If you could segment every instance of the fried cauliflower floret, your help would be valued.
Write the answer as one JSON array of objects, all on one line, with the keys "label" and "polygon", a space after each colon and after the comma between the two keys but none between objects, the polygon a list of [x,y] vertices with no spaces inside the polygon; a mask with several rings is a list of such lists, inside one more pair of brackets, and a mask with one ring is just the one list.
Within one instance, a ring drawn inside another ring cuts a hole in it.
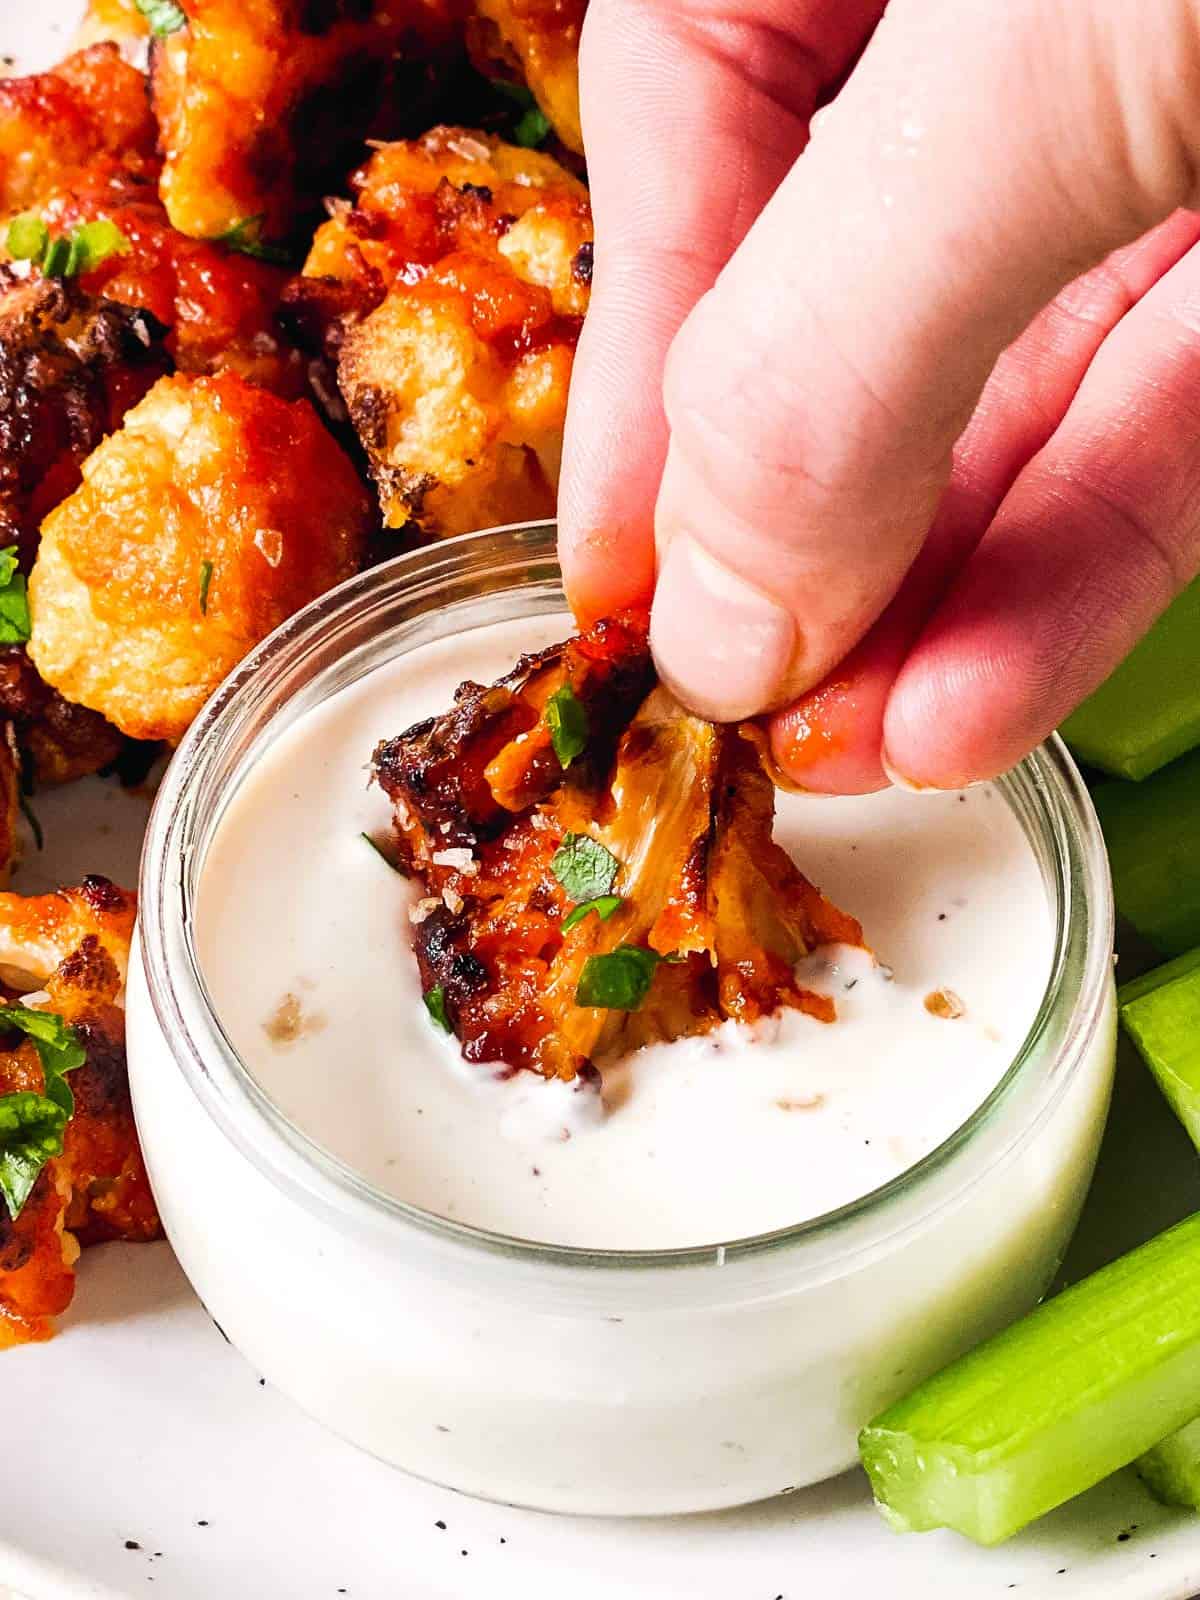
[{"label": "fried cauliflower floret", "polygon": [[112,963],[118,980],[114,995],[122,988],[128,967],[130,941],[136,909],[135,896],[99,876],[87,876],[79,886],[65,887],[54,893],[34,896],[0,892],[0,986],[17,993],[44,988],[59,967],[90,938],[97,943]]},{"label": "fried cauliflower floret", "polygon": [[33,208],[53,237],[68,237],[77,226],[105,218],[117,226],[127,247],[109,254],[78,281],[91,294],[146,311],[162,326],[164,347],[178,370],[200,373],[232,371],[289,399],[306,391],[308,363],[282,328],[279,317],[280,296],[291,275],[283,268],[221,244],[192,239],[171,228],[153,180],[111,161],[98,161],[68,177]]},{"label": "fried cauliflower floret", "polygon": [[449,256],[466,251],[512,269],[517,276],[547,289],[557,315],[580,319],[586,311],[591,277],[591,220],[586,188],[550,156],[472,130],[442,125],[415,140],[384,144],[351,178],[353,203],[337,202],[333,216],[316,231],[301,277],[290,286],[284,298],[311,337],[336,354],[344,330],[379,305],[394,284],[413,284]]},{"label": "fried cauliflower floret", "polygon": [[443,536],[553,512],[569,379],[591,277],[592,226],[586,190],[551,158],[459,129],[440,128],[418,141],[382,148],[356,177],[357,205],[319,230],[301,282],[288,292],[293,306],[332,305],[340,350],[338,381],[353,423],[366,449],[387,527],[415,524],[426,533]]},{"label": "fried cauliflower floret", "polygon": [[84,465],[82,487],[47,518],[29,586],[32,632],[28,653],[42,677],[70,700],[100,712],[131,738],[177,741],[217,683],[272,629],[312,599],[357,570],[373,514],[353,467],[305,401],[286,402],[229,374],[208,378],[164,377]]},{"label": "fried cauliflower floret", "polygon": [[115,43],[98,43],[69,57],[51,71],[31,76],[0,79],[0,216],[30,208],[69,173],[99,158],[110,157],[142,170],[154,170],[157,128],[149,107],[144,76],[123,60]]},{"label": "fried cauliflower floret", "polygon": [[[0,894],[0,968],[6,992],[33,1009],[53,1013],[72,1028],[86,1058],[67,1078],[74,1102],[60,1154],[47,1161],[15,1221],[0,1201],[0,1346],[47,1338],[53,1333],[53,1318],[71,1303],[79,1247],[111,1239],[146,1241],[159,1236],[160,1228],[136,1136],[125,1065],[122,995],[135,910],[134,896],[100,877],[89,877],[78,887],[39,897]],[[46,1081],[39,1053],[29,1038],[4,1028],[0,1017],[0,1094],[43,1093]]]},{"label": "fried cauliflower floret", "polygon": [[26,568],[33,558],[41,519],[80,484],[82,462],[169,366],[159,326],[144,313],[88,296],[73,280],[45,280],[35,273],[23,280],[10,268],[0,265],[0,548],[15,544]]},{"label": "fried cauliflower floret", "polygon": [[583,153],[579,106],[578,57],[580,35],[588,0],[475,0],[475,14],[468,23],[468,39],[473,61],[485,76],[515,75],[524,79],[561,142],[576,153]]},{"label": "fried cauliflower floret", "polygon": [[339,185],[383,107],[404,94],[396,79],[405,58],[422,59],[449,46],[460,9],[458,0],[182,0],[188,24],[159,42],[151,68],[165,161],[161,191],[174,226],[197,237],[217,237],[253,218],[267,238],[284,238],[316,210],[323,195]]},{"label": "fried cauliflower floret", "polygon": [[[751,1022],[785,1005],[833,1021],[833,1003],[798,984],[795,963],[821,942],[862,943],[860,925],[828,902],[773,840],[774,790],[754,742],[737,726],[717,727],[687,713],[654,679],[643,617],[631,615],[607,621],[568,643],[524,660],[498,685],[463,684],[452,710],[382,744],[375,753],[374,775],[394,803],[398,859],[425,889],[417,908],[414,944],[424,992],[434,993],[467,1058],[571,1080],[617,1052],[709,1029],[728,1018]],[[593,1000],[588,977],[613,959],[640,969],[646,988],[629,1002]],[[572,883],[563,855],[592,851],[584,888]],[[576,904],[606,897],[606,905],[568,923]],[[569,749],[555,743],[554,721],[572,732]]]}]

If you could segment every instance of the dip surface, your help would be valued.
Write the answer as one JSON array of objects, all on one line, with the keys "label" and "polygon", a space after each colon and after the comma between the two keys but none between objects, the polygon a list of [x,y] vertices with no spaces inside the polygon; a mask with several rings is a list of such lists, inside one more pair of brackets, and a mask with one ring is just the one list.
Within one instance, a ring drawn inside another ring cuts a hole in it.
[{"label": "dip surface", "polygon": [[827,946],[803,964],[806,985],[834,996],[840,1020],[828,1025],[789,1011],[749,1029],[729,1023],[704,1036],[651,1047],[604,1071],[604,1091],[463,1063],[455,1040],[437,1031],[422,1005],[408,912],[419,891],[392,870],[361,835],[388,832],[389,803],[366,779],[374,744],[447,707],[461,680],[492,681],[518,657],[568,635],[566,616],[484,627],[412,652],[345,689],[287,730],[255,765],[223,816],[203,869],[196,920],[200,961],[223,1028],[262,1087],[298,1128],[383,1190],[434,1213],[521,1238],[600,1248],[648,1249],[713,1244],[792,1225],[854,1200],[905,1170],[949,1136],[993,1090],[1031,1027],[1049,977],[1053,933],[1041,871],[1020,825],[999,792],[987,785],[958,794],[887,794],[839,800],[777,795],[776,836],[808,877],[862,924],[877,961],[865,952]]}]

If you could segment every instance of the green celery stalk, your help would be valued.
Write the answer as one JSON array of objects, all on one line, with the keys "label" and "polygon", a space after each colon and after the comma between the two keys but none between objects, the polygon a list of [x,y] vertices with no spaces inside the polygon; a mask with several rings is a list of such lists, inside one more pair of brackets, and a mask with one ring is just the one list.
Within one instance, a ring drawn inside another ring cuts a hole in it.
[{"label": "green celery stalk", "polygon": [[1118,910],[1165,956],[1180,955],[1200,944],[1200,751],[1195,751],[1138,785],[1113,780],[1099,785],[1093,794],[1108,848]]},{"label": "green celery stalk", "polygon": [[1200,1149],[1200,948],[1125,984],[1119,992],[1120,1015],[1124,1026],[1195,1145]]},{"label": "green celery stalk", "polygon": [[1200,1419],[1196,1419],[1144,1454],[1136,1464],[1137,1470],[1155,1497],[1163,1504],[1200,1510]]},{"label": "green celery stalk", "polygon": [[1130,1462],[1193,1419],[1200,1390],[1200,1212],[1069,1288],[934,1376],[874,1420],[860,1435],[860,1451],[878,1503],[890,1525],[902,1532],[951,1527],[982,1544],[993,1545]]},{"label": "green celery stalk", "polygon": [[[1118,993],[1122,1022],[1193,1143],[1200,1149],[1200,948],[1125,984]],[[1165,1504],[1200,1509],[1200,1419],[1196,1419],[1140,1457],[1136,1468],[1156,1497]]]},{"label": "green celery stalk", "polygon": [[1061,732],[1074,752],[1084,761],[1120,777],[1140,780],[1200,744],[1200,583],[1197,579],[1173,603],[1123,663],[1063,725]]}]

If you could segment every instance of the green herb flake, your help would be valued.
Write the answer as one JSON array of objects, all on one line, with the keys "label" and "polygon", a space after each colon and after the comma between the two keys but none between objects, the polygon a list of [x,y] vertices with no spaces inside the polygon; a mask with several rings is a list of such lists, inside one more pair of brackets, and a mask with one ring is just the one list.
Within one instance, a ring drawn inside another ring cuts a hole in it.
[{"label": "green herb flake", "polygon": [[180,6],[173,0],[135,0],[136,8],[149,24],[152,33],[159,37],[166,37],[182,29],[187,23],[186,15]]},{"label": "green herb flake", "polygon": [[27,1090],[0,1097],[0,1189],[13,1221],[18,1217],[46,1161],[62,1153],[64,1129],[74,1110],[74,1097],[64,1075],[82,1065],[87,1057],[78,1033],[57,1014],[15,1005],[0,1005],[0,1032],[19,1032],[29,1037],[37,1052],[43,1069],[44,1089],[41,1095]]},{"label": "green herb flake", "polygon": [[77,226],[69,235],[51,237],[45,223],[35,216],[27,215],[16,219],[10,224],[5,241],[8,252],[13,258],[30,261],[48,278],[69,278],[92,271],[111,255],[130,251],[130,242],[118,227],[108,219],[100,219]]},{"label": "green herb flake", "polygon": [[0,645],[26,643],[30,637],[31,627],[25,576],[18,571],[16,548],[15,544],[0,550]]},{"label": "green herb flake", "polygon": [[403,877],[407,875],[397,862],[391,858],[380,843],[368,833],[363,831],[361,837],[392,871]]},{"label": "green herb flake", "polygon": [[40,263],[49,243],[49,234],[45,223],[35,215],[28,214],[14,218],[9,225],[6,236],[6,250],[13,259]]},{"label": "green herb flake", "polygon": [[67,270],[71,255],[71,246],[68,239],[60,236],[50,240],[39,264],[43,275],[48,278],[59,278],[67,276]]},{"label": "green herb flake", "polygon": [[589,835],[567,832],[550,862],[551,870],[571,900],[577,903],[611,895],[621,863],[607,848]]},{"label": "green herb flake", "polygon": [[261,235],[265,216],[261,213],[240,220],[224,233],[216,236],[214,242],[223,244],[230,249],[256,259],[277,264],[287,263],[290,259],[288,251],[280,246],[265,241]]},{"label": "green herb flake", "polygon": [[595,912],[601,921],[607,921],[623,903],[623,897],[619,895],[606,895],[582,902],[574,907],[562,921],[561,928],[564,933],[580,923],[590,912]]},{"label": "green herb flake", "polygon": [[588,718],[585,708],[575,695],[570,683],[565,683],[548,699],[543,717],[550,730],[553,747],[562,769],[566,770],[585,749],[589,734]]},{"label": "green herb flake", "polygon": [[636,1011],[645,999],[658,966],[666,959],[653,950],[623,943],[610,953],[590,956],[585,963],[576,988],[575,1001],[576,1005],[626,1011]]},{"label": "green herb flake", "polygon": [[213,573],[213,562],[206,560],[201,565],[199,591],[199,607],[202,614],[207,615],[209,590]]},{"label": "green herb flake", "polygon": [[64,1128],[68,1119],[59,1105],[46,1096],[28,1090],[0,1096],[0,1190],[11,1218],[15,1221],[19,1216],[46,1162],[62,1153]]},{"label": "green herb flake", "polygon": [[423,1000],[428,1013],[435,1025],[445,1032],[450,1033],[451,1029],[446,1010],[444,986],[438,985],[431,988],[423,994]]},{"label": "green herb flake", "polygon": [[550,132],[550,122],[540,108],[535,105],[523,114],[513,129],[513,141],[516,145],[526,148],[538,148],[543,144]]},{"label": "green herb flake", "polygon": [[[17,1031],[29,1037],[37,1050],[47,1083],[46,1092],[52,1099],[55,1095],[50,1086],[51,1081],[84,1064],[86,1053],[77,1030],[68,1024],[57,1013],[29,1008],[16,1004],[0,1005],[0,1032]],[[68,1103],[68,1116],[73,1106]]]},{"label": "green herb flake", "polygon": [[516,144],[528,148],[535,148],[543,143],[551,130],[551,125],[527,86],[495,78],[490,84],[494,91],[520,108],[521,113],[512,130],[512,141]]},{"label": "green herb flake", "polygon": [[74,229],[69,237],[69,252],[65,276],[74,276],[89,273],[112,255],[128,253],[131,248],[130,241],[110,219],[98,219],[81,225]]}]

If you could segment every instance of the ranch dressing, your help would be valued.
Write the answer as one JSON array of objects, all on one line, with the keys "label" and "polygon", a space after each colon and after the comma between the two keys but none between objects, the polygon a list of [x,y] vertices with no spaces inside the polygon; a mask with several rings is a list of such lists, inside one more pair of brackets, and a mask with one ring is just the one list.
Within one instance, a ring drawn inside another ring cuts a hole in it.
[{"label": "ranch dressing", "polygon": [[906,1170],[958,1128],[996,1087],[1033,1022],[1048,981],[1053,937],[1041,871],[1020,824],[997,790],[985,785],[958,793],[824,799],[778,794],[776,836],[809,878],[862,923],[873,952],[826,946],[803,963],[804,984],[834,997],[839,1021],[827,1025],[795,1012],[645,1049],[604,1070],[604,1091],[463,1063],[455,1040],[437,1032],[423,1008],[408,911],[418,895],[361,837],[386,835],[391,815],[386,797],[367,781],[374,745],[448,706],[460,680],[492,681],[520,655],[566,636],[570,620],[542,618],[487,627],[425,647],[369,674],[300,719],[257,762],[221,818],[202,873],[196,943],[210,994],[228,1036],[263,1089],[300,1129],[384,1191],[438,1215],[520,1238],[600,1248],[650,1249],[716,1243],[792,1225],[848,1203]]}]

